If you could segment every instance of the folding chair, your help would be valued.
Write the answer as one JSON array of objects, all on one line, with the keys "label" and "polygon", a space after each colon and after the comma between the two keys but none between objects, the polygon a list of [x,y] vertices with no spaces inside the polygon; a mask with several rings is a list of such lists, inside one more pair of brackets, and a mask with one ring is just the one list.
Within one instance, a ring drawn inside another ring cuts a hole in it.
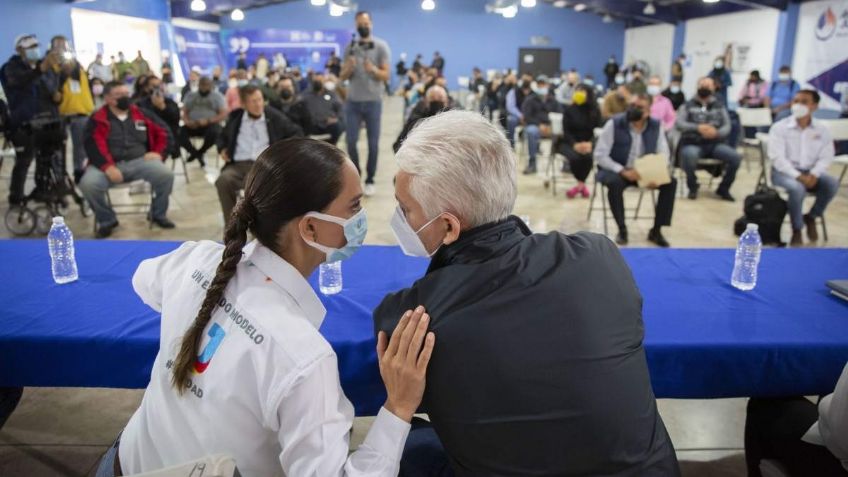
[{"label": "folding chair", "polygon": [[[837,119],[833,120],[820,120],[829,130],[834,141],[848,141],[848,119]],[[848,169],[848,154],[844,154],[835,157],[834,162],[835,164],[843,166],[842,171],[839,177],[839,184],[841,185]]]},{"label": "folding chair", "polygon": [[559,171],[556,166],[558,154],[555,147],[558,140],[563,137],[563,113],[549,113],[548,116],[551,126],[551,142],[546,171],[545,188],[550,185],[553,195],[556,196],[557,192],[556,188]]},{"label": "folding chair", "polygon": [[[127,196],[136,195],[133,190],[142,186],[149,187],[149,184],[141,180],[137,180],[132,182],[113,185],[106,191],[106,199],[107,203],[113,210],[116,216],[123,215],[138,215],[145,214],[148,225],[152,230],[153,224],[151,215],[152,205],[154,194],[151,187],[148,192],[145,188],[144,192],[148,199],[146,202],[141,202],[130,199],[131,200],[120,202],[114,202],[111,194],[114,191],[126,191]],[[95,218],[94,223],[95,234],[97,230],[97,222]]]},{"label": "folding chair", "polygon": [[[743,128],[759,128],[771,126],[772,122],[771,112],[769,108],[738,108],[737,113],[739,117],[741,127]],[[747,138],[743,137],[742,144],[745,151],[752,148],[762,152],[760,145],[760,140],[757,138]],[[746,168],[750,173],[750,164],[748,160],[748,154],[743,155],[745,162]]]},{"label": "folding chair", "polygon": [[[607,186],[598,180],[596,172],[592,195],[590,199],[589,209],[587,215],[587,221],[591,219],[593,212],[598,208],[594,206],[598,191],[600,185],[601,207],[603,214],[603,220],[604,234],[608,236],[608,222],[611,212],[607,206]],[[656,190],[652,189],[638,188],[639,194],[636,207],[629,209],[625,207],[625,216],[628,211],[634,212],[633,220],[646,219],[653,219],[653,216],[639,216],[641,207],[646,190],[650,191],[653,205],[656,209]]]}]

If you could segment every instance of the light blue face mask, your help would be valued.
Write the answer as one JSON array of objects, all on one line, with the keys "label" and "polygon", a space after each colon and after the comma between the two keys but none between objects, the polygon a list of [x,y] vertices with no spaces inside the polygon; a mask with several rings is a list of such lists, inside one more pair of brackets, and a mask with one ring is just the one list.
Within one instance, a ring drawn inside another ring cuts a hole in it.
[{"label": "light blue face mask", "polygon": [[26,59],[32,62],[38,61],[41,56],[40,49],[37,47],[31,47],[24,50]]},{"label": "light blue face mask", "polygon": [[345,219],[317,212],[310,212],[304,215],[307,217],[312,217],[337,224],[343,227],[345,236],[347,243],[341,248],[335,248],[316,243],[316,242],[304,239],[307,244],[326,254],[326,263],[330,263],[350,258],[362,245],[367,234],[367,218],[365,209],[361,209],[360,211],[348,219]]}]

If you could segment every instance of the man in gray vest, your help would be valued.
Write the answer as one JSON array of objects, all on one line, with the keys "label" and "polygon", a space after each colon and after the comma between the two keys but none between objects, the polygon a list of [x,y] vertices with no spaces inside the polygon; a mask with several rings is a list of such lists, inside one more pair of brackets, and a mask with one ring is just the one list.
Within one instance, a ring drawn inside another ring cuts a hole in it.
[{"label": "man in gray vest", "polygon": [[[641,177],[634,167],[636,158],[649,154],[658,154],[670,158],[668,144],[659,121],[650,117],[652,97],[644,93],[632,95],[626,112],[613,117],[606,122],[595,146],[594,157],[599,166],[597,180],[607,186],[610,207],[619,230],[616,240],[619,245],[626,245],[628,241],[628,231],[625,223],[623,193],[627,187],[636,186]],[[671,183],[659,186],[650,183],[647,187],[659,189],[659,197],[656,203],[654,225],[648,235],[648,240],[662,247],[669,247],[668,243],[661,233],[661,227],[671,225],[677,181],[672,178]]]},{"label": "man in gray vest", "polygon": [[345,51],[345,59],[340,77],[342,81],[349,80],[349,84],[345,109],[347,153],[361,173],[357,148],[360,124],[364,121],[367,130],[368,152],[367,172],[364,193],[368,197],[375,193],[374,178],[376,174],[379,142],[383,84],[389,80],[391,55],[389,47],[385,41],[372,35],[372,21],[369,12],[361,11],[355,15],[358,39],[354,39]]}]

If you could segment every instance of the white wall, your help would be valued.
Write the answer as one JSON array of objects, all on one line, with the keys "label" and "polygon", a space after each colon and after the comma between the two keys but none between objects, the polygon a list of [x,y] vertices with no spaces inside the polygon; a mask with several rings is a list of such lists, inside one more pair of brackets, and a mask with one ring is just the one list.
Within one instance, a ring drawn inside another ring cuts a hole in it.
[{"label": "white wall", "polygon": [[657,74],[662,78],[664,84],[668,82],[670,75],[670,69],[673,51],[674,26],[662,24],[625,29],[624,64],[630,64],[638,59],[644,61],[651,67],[651,74]]},{"label": "white wall", "polygon": [[151,69],[157,74],[161,74],[161,54],[159,32],[159,23],[154,20],[73,8],[71,12],[73,35],[73,44],[79,61],[85,68],[94,60],[98,51],[102,50],[104,63],[109,64],[111,55],[117,56],[118,51],[123,52],[127,61],[133,61],[137,55],[137,51],[141,50],[143,56],[148,62]]},{"label": "white wall", "polygon": [[684,73],[684,81],[683,86],[687,96],[691,96],[696,88],[697,79],[709,73],[716,57],[724,54],[726,46],[733,44],[734,62],[743,59],[743,65],[736,65],[732,74],[733,84],[728,93],[730,102],[735,102],[739,92],[739,87],[745,83],[750,70],[758,69],[762,77],[770,81],[773,62],[775,45],[778,29],[779,11],[775,9],[758,9],[748,11],[689,20],[686,25],[686,34],[684,44],[684,52],[690,57],[691,65]]}]

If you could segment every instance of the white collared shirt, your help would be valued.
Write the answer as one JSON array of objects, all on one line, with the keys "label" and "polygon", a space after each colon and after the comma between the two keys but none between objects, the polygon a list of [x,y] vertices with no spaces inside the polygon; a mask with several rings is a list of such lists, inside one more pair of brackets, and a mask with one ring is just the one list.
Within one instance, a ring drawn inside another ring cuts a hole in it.
[{"label": "white collared shirt", "polygon": [[251,161],[256,160],[260,153],[269,146],[269,138],[266,120],[264,113],[257,119],[251,118],[247,111],[244,111],[236,143],[233,161]]},{"label": "white collared shirt", "polygon": [[835,153],[833,140],[828,129],[818,121],[813,119],[808,127],[802,129],[795,118],[791,116],[779,121],[771,126],[769,133],[768,148],[768,156],[774,168],[778,171],[791,177],[796,178],[801,175],[801,171],[807,171],[817,177],[826,172],[828,168],[834,159]]},{"label": "white collared shirt", "polygon": [[124,475],[151,471],[220,453],[232,455],[243,476],[393,476],[398,474],[399,462],[410,425],[382,408],[361,447],[348,457],[349,434],[355,412],[340,386],[336,354],[318,330],[326,311],[306,280],[290,264],[254,240],[244,248],[244,255],[202,336],[194,371],[182,397],[171,387],[171,370],[184,334],[194,320],[221,259],[223,245],[208,241],[186,243],[172,253],[142,262],[132,279],[135,290],[144,302],[162,314],[159,351],[141,405],[129,421],[121,437],[119,455]]},{"label": "white collared shirt", "polygon": [[841,463],[844,468],[848,471],[848,364],[846,364],[832,394],[826,396],[820,400],[818,405],[819,415],[818,419],[801,439],[806,442],[818,445],[824,445]]}]

